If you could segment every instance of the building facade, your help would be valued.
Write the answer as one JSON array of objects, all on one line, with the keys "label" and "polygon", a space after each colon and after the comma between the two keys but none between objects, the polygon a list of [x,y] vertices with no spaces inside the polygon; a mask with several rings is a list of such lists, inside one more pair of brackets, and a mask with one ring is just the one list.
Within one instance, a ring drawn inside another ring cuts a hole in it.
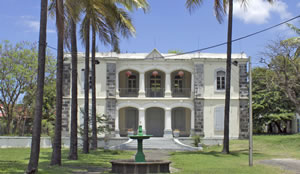
[{"label": "building facade", "polygon": [[[139,124],[143,126],[143,131],[148,134],[158,137],[172,137],[174,130],[179,131],[180,137],[187,137],[197,134],[201,135],[207,138],[222,138],[224,127],[225,85],[226,63],[226,54],[221,54],[199,53],[179,55],[171,54],[161,54],[158,50],[154,49],[151,53],[125,53],[121,54],[113,53],[96,53],[96,59],[101,63],[96,65],[96,93],[97,113],[102,114],[106,114],[109,118],[108,123],[116,137],[122,136],[127,136],[128,131],[136,131]],[[248,136],[248,103],[247,58],[245,54],[233,54],[232,59],[234,63],[232,66],[231,84],[230,123],[230,138],[244,138]],[[70,57],[66,57],[64,64],[63,131],[66,136],[70,129],[71,97],[71,70]],[[83,124],[83,115],[81,112],[84,106],[84,54],[78,54],[78,124]]]}]

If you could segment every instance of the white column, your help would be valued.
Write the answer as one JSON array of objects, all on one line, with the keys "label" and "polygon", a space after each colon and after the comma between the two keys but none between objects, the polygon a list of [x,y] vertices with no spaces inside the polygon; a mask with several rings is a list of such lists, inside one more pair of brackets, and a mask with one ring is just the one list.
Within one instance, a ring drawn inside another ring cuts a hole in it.
[{"label": "white column", "polygon": [[145,77],[144,73],[140,73],[139,78],[139,96],[140,98],[144,98],[145,96],[145,84],[144,75]]},{"label": "white column", "polygon": [[116,97],[119,97],[119,73],[116,73],[116,83],[115,81],[116,85]]},{"label": "white column", "polygon": [[146,131],[144,130],[146,130],[145,127],[146,129],[145,124],[145,109],[143,108],[139,108],[139,125],[143,126],[142,127],[142,128],[144,135]]},{"label": "white column", "polygon": [[171,108],[165,108],[165,126],[164,133],[164,137],[171,138],[172,138],[172,134],[171,121]]},{"label": "white column", "polygon": [[166,73],[165,84],[165,97],[171,97],[171,82],[170,73]]},{"label": "white column", "polygon": [[116,112],[115,125],[115,135],[116,137],[120,137],[119,126],[119,110],[120,109],[116,108]]}]

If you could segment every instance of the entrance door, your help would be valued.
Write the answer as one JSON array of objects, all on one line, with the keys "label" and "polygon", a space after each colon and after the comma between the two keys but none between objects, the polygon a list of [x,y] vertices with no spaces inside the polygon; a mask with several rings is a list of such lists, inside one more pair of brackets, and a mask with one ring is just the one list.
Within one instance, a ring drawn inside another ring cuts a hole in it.
[{"label": "entrance door", "polygon": [[148,135],[152,135],[155,137],[162,137],[164,133],[164,110],[160,108],[150,108],[146,110],[146,132]]},{"label": "entrance door", "polygon": [[133,108],[128,108],[127,110],[126,108],[125,127],[128,131],[128,129],[132,129],[132,130],[136,131],[138,127],[138,116],[137,109]]},{"label": "entrance door", "polygon": [[183,108],[176,108],[172,110],[172,130],[177,129],[181,131],[186,131],[186,120],[185,109]]}]

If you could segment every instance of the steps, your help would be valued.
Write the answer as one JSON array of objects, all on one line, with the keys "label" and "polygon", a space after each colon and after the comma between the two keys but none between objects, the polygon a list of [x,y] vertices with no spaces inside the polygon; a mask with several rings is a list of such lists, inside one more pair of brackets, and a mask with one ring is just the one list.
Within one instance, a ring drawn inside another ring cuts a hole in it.
[{"label": "steps", "polygon": [[[143,149],[146,150],[165,150],[184,151],[189,151],[202,150],[201,148],[193,147],[183,144],[176,139],[170,138],[151,137],[150,139],[143,140]],[[133,140],[131,139],[126,142],[120,145],[116,146],[110,147],[110,149],[131,150],[136,150],[137,148],[137,140]]]}]

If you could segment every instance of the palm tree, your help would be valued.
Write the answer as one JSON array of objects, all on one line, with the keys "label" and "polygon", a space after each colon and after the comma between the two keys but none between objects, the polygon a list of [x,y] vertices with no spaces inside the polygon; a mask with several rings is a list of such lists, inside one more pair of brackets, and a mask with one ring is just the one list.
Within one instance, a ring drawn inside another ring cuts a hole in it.
[{"label": "palm tree", "polygon": [[[227,13],[227,5],[229,5],[228,10],[228,20],[227,41],[227,51],[226,72],[226,85],[225,98],[224,127],[224,131],[223,148],[222,153],[224,153],[228,154],[229,152],[229,120],[230,102],[231,72],[231,62],[232,40],[232,26],[233,0],[214,0],[214,9],[217,20],[221,23],[224,15]],[[203,0],[186,0],[186,7],[191,11],[198,7],[202,4]],[[242,4],[245,4],[247,0],[240,0]],[[268,0],[267,1],[271,2],[274,0]]]},{"label": "palm tree", "polygon": [[72,62],[71,60],[72,68],[72,86],[71,113],[71,122],[70,143],[70,149],[68,159],[73,160],[77,160],[78,158],[78,144],[77,131],[78,127],[77,122],[77,106],[78,108],[77,99],[77,79],[78,75],[77,64],[77,43],[76,28],[76,24],[78,20],[81,8],[80,9],[81,6],[80,1],[71,0],[67,0],[65,5],[67,13],[68,21],[65,34],[66,45],[71,51]]},{"label": "palm tree", "polygon": [[53,143],[52,147],[53,149],[51,161],[50,165],[61,165],[61,141],[62,119],[62,102],[63,90],[62,92],[63,84],[63,60],[64,52],[63,54],[64,42],[64,4],[63,0],[56,0],[55,2],[56,18],[56,22],[58,34],[57,59],[57,72],[56,79],[57,77],[56,84],[56,111],[55,130],[55,134]]},{"label": "palm tree", "polygon": [[41,123],[42,115],[43,98],[44,86],[45,68],[46,46],[46,41],[47,19],[47,11],[48,1],[46,0],[41,0],[40,26],[39,40],[38,61],[38,65],[37,86],[37,91],[36,102],[34,118],[33,127],[32,138],[31,151],[29,163],[27,168],[26,173],[36,173],[38,169],[38,166],[40,147]]},{"label": "palm tree", "polygon": [[[96,107],[95,68],[96,37],[97,34],[103,44],[110,44],[114,46],[114,48],[118,48],[118,37],[116,33],[120,33],[126,37],[135,32],[135,30],[127,13],[122,9],[117,7],[117,4],[121,4],[130,10],[141,7],[145,9],[148,5],[145,0],[131,1],[115,1],[96,0],[85,2],[84,8],[86,13],[81,26],[81,35],[86,45],[86,55],[85,84],[88,84],[88,66],[89,61],[87,52],[89,52],[89,40],[90,26],[92,29],[92,135],[92,149],[97,149],[97,138],[96,115]],[[84,143],[84,153],[88,153],[88,106],[88,90],[85,85],[85,100],[84,139],[83,137]]]}]

